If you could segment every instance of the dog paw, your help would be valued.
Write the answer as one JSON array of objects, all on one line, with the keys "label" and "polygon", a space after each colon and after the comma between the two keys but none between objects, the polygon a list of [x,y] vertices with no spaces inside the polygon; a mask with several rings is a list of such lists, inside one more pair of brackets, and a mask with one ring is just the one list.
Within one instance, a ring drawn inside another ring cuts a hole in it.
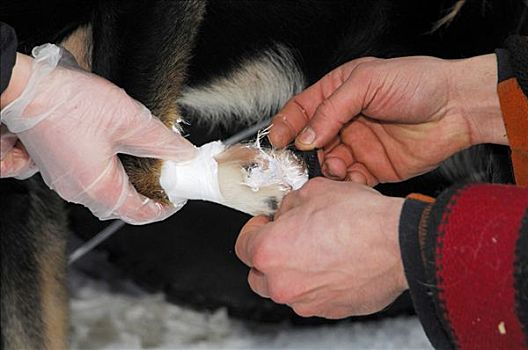
[{"label": "dog paw", "polygon": [[292,190],[300,188],[308,179],[308,174],[305,164],[292,151],[284,150],[266,149],[261,147],[259,142],[252,144],[239,144],[228,147],[217,141],[199,147],[198,157],[188,162],[176,162],[166,161],[162,167],[160,181],[161,185],[174,205],[181,206],[189,199],[197,199],[215,202],[241,211],[253,215],[272,215],[277,209],[285,195]]},{"label": "dog paw", "polygon": [[218,173],[219,185],[225,205],[253,215],[272,215],[277,209],[283,198],[289,191],[299,189],[308,179],[308,175],[305,165],[291,151],[260,148],[259,144],[238,144],[230,147],[215,157],[218,164]]}]

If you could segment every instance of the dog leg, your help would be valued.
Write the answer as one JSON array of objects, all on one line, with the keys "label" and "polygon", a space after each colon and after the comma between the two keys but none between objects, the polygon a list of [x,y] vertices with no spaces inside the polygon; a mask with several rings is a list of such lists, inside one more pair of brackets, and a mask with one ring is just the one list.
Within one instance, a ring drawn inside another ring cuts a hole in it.
[{"label": "dog leg", "polygon": [[79,27],[64,39],[60,44],[60,45],[73,55],[76,61],[80,67],[87,71],[91,71],[92,57],[92,24],[88,24]]},{"label": "dog leg", "polygon": [[298,189],[309,179],[306,165],[289,150],[281,150],[265,149],[261,147],[258,141],[254,144],[238,144],[227,148],[218,141],[201,146],[197,157],[189,162],[181,163],[166,161],[162,167],[160,182],[173,204],[182,206],[188,198],[215,202],[241,211],[253,215],[271,215],[275,212],[283,198],[289,191]]},{"label": "dog leg", "polygon": [[[177,104],[197,30],[203,17],[205,6],[202,0],[193,0],[181,2],[160,2],[149,3],[148,9],[135,6],[133,10],[120,7],[115,2],[103,3],[100,11],[104,16],[96,16],[92,25],[79,28],[63,42],[80,62],[88,62],[87,55],[93,54],[92,67],[95,73],[102,75],[125,89],[130,95],[143,103],[169,127],[176,129],[179,115]],[[180,187],[178,200],[167,195],[166,190],[161,184],[163,162],[159,160],[122,156],[121,157],[131,181],[139,192],[164,204],[172,203],[176,205],[184,199],[201,199],[212,200],[251,214],[272,214],[284,196],[292,187],[281,179],[276,179],[274,183],[256,185],[247,181],[255,181],[255,174],[275,176],[271,171],[280,169],[274,166],[284,161],[294,164],[294,156],[287,151],[271,151],[265,152],[260,149],[253,149],[247,146],[228,147],[217,159],[218,175],[214,183],[220,182],[222,198],[200,198]],[[200,187],[207,188],[207,184],[198,185],[191,182],[186,185],[191,191]],[[188,176],[195,177],[197,173],[188,169]],[[130,22],[124,21],[129,16],[135,20]],[[116,54],[115,47],[120,47],[120,55]],[[137,41],[142,42],[141,46],[135,45]],[[128,23],[126,28],[122,28],[124,22]],[[154,33],[163,33],[162,37]],[[144,36],[147,40],[141,40]]]},{"label": "dog leg", "polygon": [[0,205],[0,228],[2,233],[1,246],[1,323],[2,349],[67,349],[68,305],[65,277],[66,264],[65,260],[66,220],[62,201],[41,183],[34,178],[24,182],[5,180],[0,184],[0,192],[3,199]]},{"label": "dog leg", "polygon": [[[197,32],[205,12],[205,0],[172,1],[152,1],[141,5],[135,2],[130,6],[120,0],[109,0],[101,3],[94,13],[93,20],[90,24],[79,27],[60,43],[72,54],[81,67],[102,76],[125,89],[128,94],[141,102],[168,127],[178,131],[179,113],[177,101],[180,96],[183,83]],[[167,196],[159,184],[161,161],[154,159],[119,155],[132,183],[139,192],[164,204],[169,204]]]},{"label": "dog leg", "polygon": [[[92,30],[94,43],[92,68],[94,72],[108,79],[126,90],[128,94],[142,103],[169,128],[177,128],[179,117],[177,102],[180,95],[197,33],[205,12],[205,0],[171,1],[151,1],[128,6],[126,1],[102,1],[99,8],[95,13]],[[133,157],[122,155],[121,159],[132,183],[139,192],[164,204],[168,204],[169,200],[159,183],[162,162],[154,159]]]},{"label": "dog leg", "polygon": [[224,205],[254,215],[273,215],[278,208],[284,196],[290,191],[299,189],[308,179],[308,171],[306,165],[289,150],[276,150],[244,145],[237,145],[229,148],[216,157],[219,170],[218,176],[221,191],[225,200]]}]

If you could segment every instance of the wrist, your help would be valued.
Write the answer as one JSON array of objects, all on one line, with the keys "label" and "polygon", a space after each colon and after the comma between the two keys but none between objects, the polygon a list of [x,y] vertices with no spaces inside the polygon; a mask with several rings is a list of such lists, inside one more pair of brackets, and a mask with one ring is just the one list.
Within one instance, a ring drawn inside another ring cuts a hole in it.
[{"label": "wrist", "polygon": [[452,71],[450,84],[452,93],[450,97],[453,101],[458,114],[467,121],[469,137],[471,145],[482,144],[480,143],[508,144],[497,90],[498,78],[497,59],[495,54],[488,54],[465,59],[452,61]]},{"label": "wrist", "polygon": [[387,225],[383,231],[388,235],[387,239],[391,242],[393,241],[394,253],[398,258],[398,264],[395,277],[398,290],[402,292],[408,289],[408,285],[401,256],[401,251],[399,237],[399,223],[401,214],[405,200],[404,198],[392,197],[387,197],[387,205],[385,209],[386,217],[385,224]]},{"label": "wrist", "polygon": [[17,53],[15,66],[13,68],[12,75],[7,88],[1,95],[0,104],[1,108],[3,108],[13,101],[17,99],[21,94],[26,86],[31,74],[32,66],[32,61],[33,59],[29,56],[23,54]]}]

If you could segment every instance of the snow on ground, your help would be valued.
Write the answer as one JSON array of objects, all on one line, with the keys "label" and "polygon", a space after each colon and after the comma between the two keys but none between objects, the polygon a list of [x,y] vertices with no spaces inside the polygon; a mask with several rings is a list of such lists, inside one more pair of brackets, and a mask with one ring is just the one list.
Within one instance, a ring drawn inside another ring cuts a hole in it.
[{"label": "snow on ground", "polygon": [[229,318],[225,310],[214,312],[199,312],[167,303],[161,295],[151,295],[145,294],[129,286],[126,293],[111,291],[115,289],[102,282],[97,282],[77,275],[72,293],[71,308],[71,349],[258,349],[432,349],[427,340],[416,317],[405,316],[377,321],[359,322],[344,322],[333,325],[296,327],[287,323],[277,324],[261,324]]}]

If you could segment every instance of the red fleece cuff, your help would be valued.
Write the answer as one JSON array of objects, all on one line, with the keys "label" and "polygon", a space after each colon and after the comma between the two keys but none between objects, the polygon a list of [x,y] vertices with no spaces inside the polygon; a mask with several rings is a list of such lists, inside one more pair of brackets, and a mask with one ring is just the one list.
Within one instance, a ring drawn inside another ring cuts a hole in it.
[{"label": "red fleece cuff", "polygon": [[438,226],[435,248],[436,284],[438,288],[438,305],[451,331],[454,343],[461,349],[487,348],[492,349],[520,349],[524,343],[524,336],[521,323],[516,313],[516,299],[514,275],[516,258],[515,253],[523,216],[528,204],[528,192],[512,186],[475,185],[461,191],[451,197]]}]

